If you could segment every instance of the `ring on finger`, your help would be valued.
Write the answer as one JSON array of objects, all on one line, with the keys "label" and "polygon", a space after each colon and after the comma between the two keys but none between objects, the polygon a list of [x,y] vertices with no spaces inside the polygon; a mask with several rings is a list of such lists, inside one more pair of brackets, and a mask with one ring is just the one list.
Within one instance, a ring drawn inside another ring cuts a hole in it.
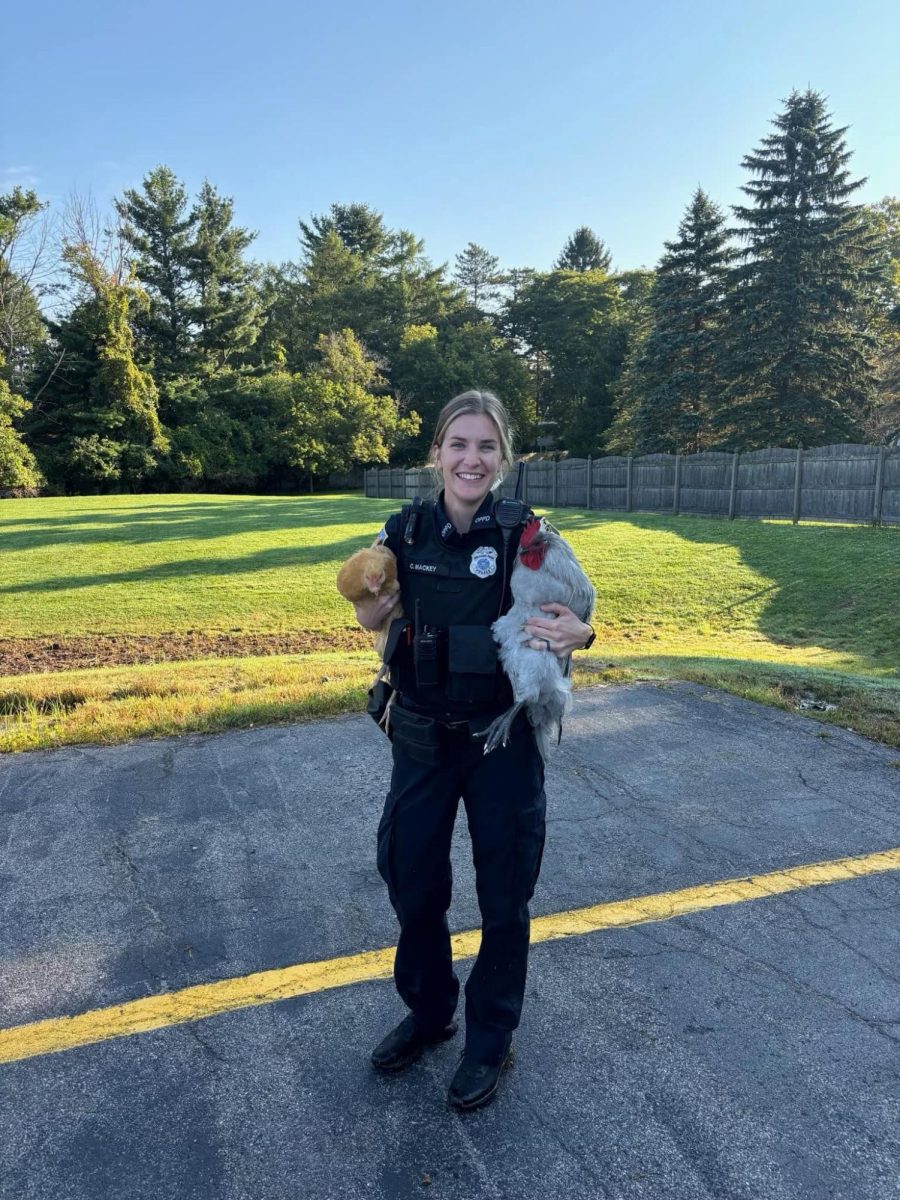
[{"label": "ring on finger", "polygon": [[541,639],[544,643],[546,647],[547,651],[552,652],[552,646],[549,640],[545,638]]}]

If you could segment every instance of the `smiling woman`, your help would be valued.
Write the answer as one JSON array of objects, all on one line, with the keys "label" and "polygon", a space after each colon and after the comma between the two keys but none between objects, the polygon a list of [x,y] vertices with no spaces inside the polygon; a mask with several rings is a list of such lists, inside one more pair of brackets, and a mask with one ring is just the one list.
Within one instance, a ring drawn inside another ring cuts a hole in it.
[{"label": "smiling woman", "polygon": [[500,480],[513,461],[512,436],[507,415],[501,403],[492,393],[472,390],[461,394],[447,404],[440,415],[433,441],[430,463],[434,473],[435,495],[443,488],[447,511],[459,532],[467,532],[475,512],[487,494]]},{"label": "smiling woman", "polygon": [[[464,1055],[448,1092],[451,1105],[461,1111],[480,1107],[494,1097],[522,1009],[529,944],[529,905],[540,867],[545,831],[544,771],[533,728],[523,713],[511,724],[509,740],[486,755],[480,735],[512,704],[512,689],[499,661],[491,624],[511,605],[510,572],[523,522],[534,515],[523,508],[504,529],[497,520],[491,491],[513,458],[508,418],[500,401],[490,393],[470,391],[454,398],[441,410],[429,460],[442,487],[431,505],[416,504],[390,518],[378,539],[395,555],[405,617],[392,621],[384,656],[396,694],[389,714],[394,770],[378,833],[378,864],[401,928],[394,973],[398,990],[409,1012],[372,1052],[372,1064],[378,1071],[402,1071],[428,1046],[454,1036],[459,983],[454,973],[446,915],[451,899],[450,845],[460,796],[465,806],[472,841],[482,925],[480,949],[466,987]],[[356,606],[359,623],[374,629],[387,614],[375,597]]]}]

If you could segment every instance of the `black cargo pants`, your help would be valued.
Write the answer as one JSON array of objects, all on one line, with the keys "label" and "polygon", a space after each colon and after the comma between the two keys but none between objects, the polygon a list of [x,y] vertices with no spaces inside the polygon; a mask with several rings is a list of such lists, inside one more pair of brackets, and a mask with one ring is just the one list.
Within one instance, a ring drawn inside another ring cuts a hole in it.
[{"label": "black cargo pants", "polygon": [[544,767],[532,730],[523,712],[507,745],[484,755],[483,741],[456,734],[446,734],[438,765],[428,765],[412,757],[394,740],[392,780],[378,832],[378,866],[401,927],[394,969],[396,988],[424,1032],[438,1029],[452,1019],[460,987],[453,970],[447,914],[453,889],[449,849],[460,796],[464,801],[473,850],[477,894],[482,920],[482,944],[466,985],[466,1047],[485,1062],[502,1053],[519,1022],[525,987],[530,929],[529,904],[538,877],[545,838]]}]

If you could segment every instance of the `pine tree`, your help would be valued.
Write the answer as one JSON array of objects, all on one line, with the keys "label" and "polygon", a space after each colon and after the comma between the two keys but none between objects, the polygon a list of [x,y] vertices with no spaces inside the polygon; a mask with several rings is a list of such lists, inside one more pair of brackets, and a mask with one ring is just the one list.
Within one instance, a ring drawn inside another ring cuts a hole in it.
[{"label": "pine tree", "polygon": [[302,248],[307,259],[316,253],[330,233],[336,234],[348,251],[367,262],[378,258],[389,246],[391,234],[384,224],[383,216],[364,203],[333,204],[327,214],[312,215],[310,224],[300,221]]},{"label": "pine tree", "polygon": [[483,313],[488,305],[497,298],[501,276],[499,270],[499,259],[477,244],[469,242],[464,251],[456,256],[454,276],[465,291],[473,308]]},{"label": "pine tree", "polygon": [[273,339],[284,351],[289,370],[312,371],[317,360],[319,336],[349,328],[373,355],[390,360],[397,350],[408,325],[438,322],[464,304],[460,292],[444,278],[444,267],[434,267],[425,254],[423,241],[407,230],[387,230],[380,215],[364,205],[333,205],[329,213],[312,217],[310,224],[300,222],[304,255],[302,267],[285,266],[267,281],[265,346],[273,347]]},{"label": "pine tree", "polygon": [[191,214],[196,230],[194,240],[186,251],[189,274],[196,291],[192,314],[193,323],[196,329],[196,351],[209,371],[241,359],[255,342],[260,326],[260,305],[251,267],[244,261],[243,255],[255,238],[255,234],[233,224],[233,200],[221,196],[209,182],[204,182]]},{"label": "pine tree", "polygon": [[728,272],[735,253],[729,247],[724,215],[702,190],[698,188],[678,228],[678,240],[665,243],[666,251],[658,265],[655,285],[648,299],[651,322],[649,332],[627,366],[620,390],[620,418],[614,424],[613,443],[640,452],[697,452],[709,445],[711,413],[715,410],[722,389],[720,345],[725,314],[724,301]]},{"label": "pine tree", "polygon": [[123,237],[135,252],[133,263],[138,279],[149,297],[149,308],[136,318],[141,358],[152,363],[155,377],[159,382],[190,370],[192,366],[192,330],[195,300],[191,275],[191,258],[199,217],[196,209],[188,209],[188,192],[167,166],[158,166],[144,179],[141,191],[129,188],[116,204]]},{"label": "pine tree", "polygon": [[865,327],[865,298],[875,285],[878,272],[873,234],[849,198],[865,181],[851,179],[846,166],[851,156],[844,141],[845,128],[833,129],[820,92],[792,93],[774,124],[775,129],[742,163],[754,177],[742,190],[753,199],[753,206],[735,206],[734,213],[744,225],[737,231],[746,244],[733,274],[726,367],[729,386],[716,415],[716,426],[723,445],[755,449],[769,445],[812,446],[858,439],[873,391],[872,344]]},{"label": "pine tree", "polygon": [[611,266],[611,256],[605,245],[589,227],[583,226],[578,228],[568,240],[554,268],[560,270],[573,270],[581,272],[596,270],[609,271]]}]

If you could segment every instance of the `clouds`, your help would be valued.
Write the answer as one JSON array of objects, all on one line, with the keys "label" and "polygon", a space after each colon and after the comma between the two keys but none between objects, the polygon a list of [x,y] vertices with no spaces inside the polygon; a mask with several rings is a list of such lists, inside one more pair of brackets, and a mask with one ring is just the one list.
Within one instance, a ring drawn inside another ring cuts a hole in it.
[{"label": "clouds", "polygon": [[38,177],[33,166],[18,165],[0,168],[0,190],[19,186],[25,188],[34,188],[38,182]]}]

